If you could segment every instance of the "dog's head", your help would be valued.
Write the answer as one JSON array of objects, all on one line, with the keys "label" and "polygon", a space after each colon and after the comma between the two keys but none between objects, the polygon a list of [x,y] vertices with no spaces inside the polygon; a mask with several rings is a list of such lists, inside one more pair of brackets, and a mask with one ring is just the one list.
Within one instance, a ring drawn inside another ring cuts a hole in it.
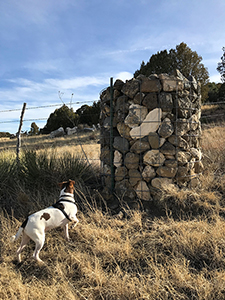
[{"label": "dog's head", "polygon": [[75,187],[74,188],[75,183],[76,182],[70,179],[67,181],[63,181],[65,182],[58,183],[58,185],[62,191],[63,189],[65,193],[68,193],[73,194]]}]

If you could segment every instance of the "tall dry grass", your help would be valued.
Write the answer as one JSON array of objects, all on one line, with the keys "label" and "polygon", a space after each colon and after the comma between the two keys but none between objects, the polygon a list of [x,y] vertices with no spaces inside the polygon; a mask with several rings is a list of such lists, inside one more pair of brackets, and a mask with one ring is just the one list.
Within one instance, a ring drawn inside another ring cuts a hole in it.
[{"label": "tall dry grass", "polygon": [[[23,263],[17,264],[15,260],[15,253],[19,243],[11,244],[10,239],[11,235],[15,234],[23,219],[8,215],[5,211],[1,211],[0,222],[0,299],[86,299],[91,300],[102,299],[106,300],[123,299],[131,300],[180,299],[220,300],[225,299],[225,236],[224,203],[225,181],[224,168],[225,162],[223,150],[225,145],[224,126],[215,126],[204,130],[202,148],[204,155],[203,159],[205,168],[202,178],[202,187],[195,190],[171,190],[165,195],[161,194],[160,204],[156,209],[167,212],[164,216],[155,217],[144,212],[125,209],[123,218],[119,215],[112,216],[107,210],[98,209],[93,193],[89,195],[87,200],[86,194],[80,191],[83,209],[78,211],[79,224],[75,229],[71,229],[70,233],[72,242],[66,242],[60,229],[53,230],[47,234],[45,244],[40,255],[46,264],[42,267],[31,259],[35,244],[30,243],[22,254]],[[44,194],[37,194],[26,198],[24,194],[18,195],[18,191],[14,190],[14,195],[26,206],[33,200],[33,208],[41,206]],[[56,197],[58,191],[52,192],[49,199]],[[10,165],[11,158],[5,168]]]}]

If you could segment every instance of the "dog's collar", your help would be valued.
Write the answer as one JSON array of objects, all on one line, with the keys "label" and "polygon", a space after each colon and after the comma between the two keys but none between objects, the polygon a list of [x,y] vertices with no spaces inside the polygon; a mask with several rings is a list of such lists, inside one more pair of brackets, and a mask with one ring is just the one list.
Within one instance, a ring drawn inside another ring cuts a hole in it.
[{"label": "dog's collar", "polygon": [[59,200],[56,202],[64,201],[68,202],[75,203],[75,201],[73,195],[63,195],[61,196],[60,196]]}]

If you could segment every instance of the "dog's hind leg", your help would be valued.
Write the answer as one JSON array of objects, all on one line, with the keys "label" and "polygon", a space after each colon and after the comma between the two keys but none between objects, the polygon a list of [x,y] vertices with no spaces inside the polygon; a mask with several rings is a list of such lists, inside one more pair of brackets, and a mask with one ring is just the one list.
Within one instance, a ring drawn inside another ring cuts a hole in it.
[{"label": "dog's hind leg", "polygon": [[17,251],[17,256],[18,262],[21,262],[21,253],[23,249],[24,249],[28,242],[29,242],[30,238],[24,231],[23,233],[22,240],[20,245]]},{"label": "dog's hind leg", "polygon": [[39,238],[34,240],[36,245],[35,248],[35,250],[33,256],[39,263],[44,263],[39,257],[40,250],[42,249],[45,241],[45,235],[44,235]]},{"label": "dog's hind leg", "polygon": [[68,228],[68,224],[66,224],[63,228],[65,236],[65,238],[68,242],[70,240]]}]

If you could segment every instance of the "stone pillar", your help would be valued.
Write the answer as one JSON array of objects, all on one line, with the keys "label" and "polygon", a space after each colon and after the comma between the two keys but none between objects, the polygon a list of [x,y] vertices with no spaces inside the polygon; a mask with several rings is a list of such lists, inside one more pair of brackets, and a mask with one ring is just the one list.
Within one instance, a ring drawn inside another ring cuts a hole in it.
[{"label": "stone pillar", "polygon": [[[145,76],[141,75],[126,82],[117,79],[114,84],[113,145],[115,184],[115,193],[126,201],[138,199],[151,200],[156,190],[172,184],[178,186],[192,187],[198,185],[198,176],[202,171],[200,143],[201,127],[200,121],[201,111],[201,85],[191,76],[187,79],[177,70],[175,75],[171,76],[165,74]],[[102,106],[100,121],[101,127],[101,160],[103,168],[103,175],[106,193],[110,186],[111,169],[110,164],[110,89],[106,88],[100,95]]]}]

